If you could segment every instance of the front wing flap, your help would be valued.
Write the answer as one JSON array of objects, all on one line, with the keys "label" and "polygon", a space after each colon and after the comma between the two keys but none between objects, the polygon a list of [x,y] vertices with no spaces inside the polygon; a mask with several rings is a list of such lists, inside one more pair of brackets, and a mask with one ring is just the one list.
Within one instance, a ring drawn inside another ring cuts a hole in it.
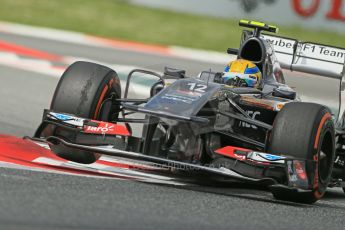
[{"label": "front wing flap", "polygon": [[87,134],[107,135],[118,136],[130,136],[131,134],[129,130],[128,130],[126,126],[113,123],[83,118],[68,114],[63,113],[59,113],[45,109],[43,117],[43,122],[54,124],[69,128],[74,129],[79,132]]},{"label": "front wing flap", "polygon": [[246,171],[249,176],[248,164],[256,168],[256,171],[250,175],[256,176],[258,175],[272,175],[268,177],[281,177],[283,171],[288,187],[294,187],[304,189],[310,189],[310,187],[313,183],[314,178],[308,178],[307,168],[314,171],[317,165],[315,160],[298,159],[294,157],[270,154],[268,153],[256,151],[248,149],[231,146],[227,146],[216,150],[215,149],[215,153],[223,156],[234,161],[233,167],[236,171],[246,173]]}]

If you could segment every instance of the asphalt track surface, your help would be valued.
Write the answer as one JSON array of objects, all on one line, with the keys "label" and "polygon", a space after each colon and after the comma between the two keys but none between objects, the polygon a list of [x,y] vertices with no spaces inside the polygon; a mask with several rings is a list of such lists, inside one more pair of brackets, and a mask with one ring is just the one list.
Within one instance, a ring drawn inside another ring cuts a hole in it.
[{"label": "asphalt track surface", "polygon": [[[345,197],[341,189],[330,189],[322,200],[314,205],[305,205],[275,201],[269,191],[256,187],[233,183],[224,187],[213,187],[192,185],[181,187],[143,183],[134,181],[68,175],[12,168],[0,164],[0,192],[0,229],[175,229],[179,228],[190,229],[345,229]],[[43,108],[48,108],[55,87],[58,79],[50,76],[7,66],[0,65],[0,132],[18,136],[31,135],[39,123]],[[168,57],[111,49],[91,47],[11,35],[0,33],[0,40],[22,45],[56,54],[90,58],[101,62],[141,66],[161,71],[164,65],[185,68],[190,74],[195,74],[201,70],[213,69],[222,70],[224,66]],[[298,85],[307,98],[312,98],[313,93],[323,96],[326,103],[332,103],[337,85],[322,79],[311,81],[309,76],[302,79],[292,76],[287,80],[293,85]]]}]

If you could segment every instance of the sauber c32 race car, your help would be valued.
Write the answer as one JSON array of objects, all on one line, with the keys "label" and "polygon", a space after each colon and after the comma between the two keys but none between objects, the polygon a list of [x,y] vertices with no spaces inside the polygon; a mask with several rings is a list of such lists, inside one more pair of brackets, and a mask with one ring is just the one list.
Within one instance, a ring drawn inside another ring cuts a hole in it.
[{"label": "sauber c32 race car", "polygon": [[[239,25],[250,29],[243,31],[240,49],[228,49],[228,53],[256,64],[262,72],[263,80],[259,88],[238,87],[234,88],[223,84],[221,72],[204,71],[194,78],[185,76],[185,71],[166,68],[163,74],[139,69],[130,72],[122,94],[120,81],[115,71],[105,66],[87,62],[77,62],[69,66],[61,78],[54,93],[50,109],[44,111],[43,120],[31,141],[48,143],[52,151],[60,157],[80,163],[94,163],[103,154],[154,163],[175,172],[182,172],[188,176],[201,175],[200,180],[208,179],[226,182],[235,180],[266,185],[275,198],[294,202],[313,203],[322,197],[328,186],[345,187],[344,156],[344,108],[341,102],[344,98],[344,64],[345,50],[343,49],[265,34],[277,32],[278,28],[263,23],[241,20]],[[283,69],[332,78],[339,80],[339,109],[333,111],[323,104],[301,102],[296,92],[285,83]],[[149,75],[157,79],[150,88],[150,96],[141,98],[129,98],[133,76],[139,73]],[[135,135],[135,130],[136,126],[140,127],[139,134]]]}]

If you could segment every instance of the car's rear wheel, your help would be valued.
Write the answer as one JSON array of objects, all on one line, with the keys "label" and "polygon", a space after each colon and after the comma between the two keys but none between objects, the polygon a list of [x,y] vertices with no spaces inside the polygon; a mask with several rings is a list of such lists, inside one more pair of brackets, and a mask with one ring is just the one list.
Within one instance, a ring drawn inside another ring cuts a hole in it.
[{"label": "car's rear wheel", "polygon": [[[51,104],[50,109],[56,112],[68,113],[79,117],[107,121],[113,120],[118,114],[119,106],[113,103],[114,99],[121,97],[121,91],[120,82],[116,72],[108,67],[93,63],[80,61],[69,66],[62,76],[56,88]],[[54,150],[58,155],[66,159],[81,163],[93,163],[99,158],[98,154],[85,151],[75,150],[64,147],[56,147]],[[55,128],[53,131],[53,135],[59,136],[68,140],[68,133],[60,128]]]},{"label": "car's rear wheel", "polygon": [[334,135],[334,124],[329,110],[325,107],[318,104],[296,102],[287,104],[284,107],[278,114],[275,119],[272,132],[269,139],[269,145],[268,152],[273,154],[282,155],[286,155],[301,159],[306,159],[305,169],[311,191],[307,192],[297,192],[293,190],[272,189],[273,196],[278,199],[306,203],[313,203],[320,199],[324,194],[330,180],[333,166],[335,152]]}]

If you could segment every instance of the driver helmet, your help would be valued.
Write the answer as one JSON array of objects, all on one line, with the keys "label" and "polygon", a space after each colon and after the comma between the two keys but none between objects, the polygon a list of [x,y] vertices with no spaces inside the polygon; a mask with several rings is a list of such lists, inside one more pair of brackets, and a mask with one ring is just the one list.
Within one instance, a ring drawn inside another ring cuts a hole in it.
[{"label": "driver helmet", "polygon": [[253,63],[247,60],[242,59],[238,59],[229,63],[225,68],[224,73],[222,77],[222,82],[227,85],[234,87],[246,87],[259,88],[260,85],[262,80],[262,75],[260,69]]}]

